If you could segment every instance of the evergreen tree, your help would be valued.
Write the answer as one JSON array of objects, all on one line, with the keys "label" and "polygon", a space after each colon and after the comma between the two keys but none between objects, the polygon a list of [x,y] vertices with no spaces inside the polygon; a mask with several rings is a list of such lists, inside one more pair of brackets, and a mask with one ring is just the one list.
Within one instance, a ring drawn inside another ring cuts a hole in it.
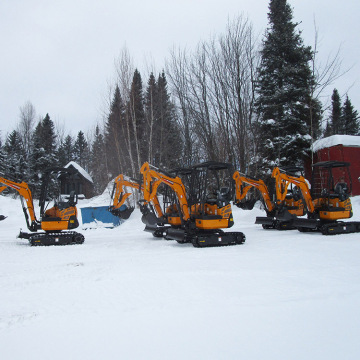
[{"label": "evergreen tree", "polygon": [[90,169],[92,178],[94,182],[94,189],[96,194],[100,194],[106,186],[108,182],[106,163],[104,160],[104,156],[105,148],[104,138],[100,131],[99,127],[97,125],[95,132],[95,137],[94,141],[92,145],[90,161]]},{"label": "evergreen tree", "polygon": [[63,167],[67,165],[70,161],[75,161],[75,150],[74,141],[71,135],[67,135],[63,141],[60,145],[57,152],[57,156],[59,160],[59,166]]},{"label": "evergreen tree", "polygon": [[147,160],[148,156],[147,150],[148,146],[148,134],[146,134],[146,127],[144,106],[143,89],[141,76],[138,70],[136,68],[130,90],[130,100],[127,108],[129,117],[131,133],[130,144],[133,157],[132,171],[136,173],[138,172],[143,162]]},{"label": "evergreen tree", "polygon": [[149,136],[148,149],[148,161],[158,167],[158,164],[155,162],[154,155],[156,153],[158,145],[156,139],[158,134],[157,133],[156,108],[157,105],[156,102],[157,91],[156,80],[152,72],[149,78],[145,95],[144,103],[145,107],[145,115],[147,127],[147,131]]},{"label": "evergreen tree", "polygon": [[329,118],[326,122],[326,126],[324,130],[323,136],[326,137],[333,135],[332,130],[332,126]]},{"label": "evergreen tree", "polygon": [[35,192],[32,196],[37,197],[39,194],[40,190],[39,186],[41,182],[41,178],[44,171],[48,168],[53,167],[58,165],[56,154],[56,141],[55,128],[53,122],[48,114],[46,114],[45,118],[38,123],[35,129],[32,140],[31,163],[31,171],[32,177],[29,181],[30,185],[34,187]]},{"label": "evergreen tree", "polygon": [[126,135],[129,124],[126,123],[125,114],[125,107],[121,96],[119,87],[116,86],[113,98],[110,107],[110,112],[105,127],[105,133],[106,155],[105,159],[107,164],[108,172],[114,177],[123,172],[127,172],[130,168],[129,163],[128,138]]},{"label": "evergreen tree", "polygon": [[2,146],[1,136],[0,138],[0,176],[5,176],[6,164],[6,157],[3,145]]},{"label": "evergreen tree", "polygon": [[[269,27],[266,34],[261,53],[262,58],[259,70],[257,89],[258,96],[256,106],[259,117],[259,128],[261,140],[261,145],[260,153],[263,159],[263,166],[273,167],[275,165],[302,165],[302,155],[306,155],[310,147],[312,133],[315,137],[319,132],[320,110],[320,103],[310,97],[313,80],[309,62],[312,58],[311,48],[304,46],[300,32],[296,31],[297,24],[292,22],[292,10],[286,0],[270,0],[268,17],[269,21]],[[310,109],[313,113],[311,122]]]},{"label": "evergreen tree", "polygon": [[82,131],[79,131],[74,146],[74,158],[77,163],[83,168],[86,170],[88,170],[89,159],[90,157],[89,151],[89,147],[84,134]]},{"label": "evergreen tree", "polygon": [[25,161],[23,145],[21,137],[19,133],[15,130],[9,134],[6,140],[4,147],[5,160],[4,173],[4,177],[12,180],[18,182],[25,180]]},{"label": "evergreen tree", "polygon": [[331,112],[330,121],[331,135],[340,134],[341,132],[341,103],[340,96],[337,89],[334,89],[333,92],[331,99],[332,100],[331,105]]},{"label": "evergreen tree", "polygon": [[182,146],[182,139],[180,135],[180,129],[175,116],[175,108],[173,104],[170,100],[170,96],[168,92],[167,80],[164,72],[162,72],[158,78],[156,90],[156,104],[155,111],[157,122],[156,130],[157,140],[155,143],[157,147],[156,159],[158,163],[157,165],[166,168],[170,168],[178,166],[181,162]]},{"label": "evergreen tree", "polygon": [[339,131],[340,134],[351,135],[359,135],[359,118],[358,113],[354,108],[348,96],[346,96],[346,99],[341,110],[341,123]]},{"label": "evergreen tree", "polygon": [[46,153],[52,156],[54,156],[54,155],[56,148],[56,142],[55,127],[53,122],[50,118],[49,114],[46,114],[45,118],[42,121],[41,133],[42,143],[44,149]]}]

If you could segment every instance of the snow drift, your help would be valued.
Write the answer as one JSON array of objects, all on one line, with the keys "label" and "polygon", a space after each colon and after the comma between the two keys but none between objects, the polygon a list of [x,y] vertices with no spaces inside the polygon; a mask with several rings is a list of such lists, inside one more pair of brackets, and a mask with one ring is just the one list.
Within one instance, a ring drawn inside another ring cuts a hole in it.
[{"label": "snow drift", "polygon": [[[78,230],[86,237],[84,245],[57,247],[31,247],[24,241],[15,238],[20,228],[26,226],[19,200],[1,196],[0,213],[8,216],[0,225],[0,337],[1,359],[7,360],[40,359],[198,359],[357,359],[360,355],[358,332],[360,325],[359,307],[360,293],[360,244],[359,233],[328,237],[315,233],[301,233],[295,230],[289,231],[264,230],[254,223],[255,217],[265,214],[258,207],[248,212],[234,207],[234,229],[245,232],[247,239],[244,245],[215,248],[198,249],[189,244],[183,244],[154,238],[143,230],[139,212],[135,210],[129,220],[115,229]],[[360,197],[353,198],[354,218],[358,220],[360,212]],[[87,207],[91,200],[82,204]]]}]

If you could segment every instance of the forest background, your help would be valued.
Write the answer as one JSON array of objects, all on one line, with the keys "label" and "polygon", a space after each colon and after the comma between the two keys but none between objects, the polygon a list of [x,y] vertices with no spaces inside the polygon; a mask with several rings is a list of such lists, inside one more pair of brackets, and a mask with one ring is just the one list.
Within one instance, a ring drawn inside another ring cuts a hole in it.
[{"label": "forest background", "polygon": [[261,40],[256,37],[250,20],[244,16],[238,16],[229,21],[224,33],[216,34],[203,41],[192,51],[180,48],[173,48],[160,73],[141,74],[125,46],[115,62],[116,79],[108,88],[107,105],[103,121],[92,128],[79,131],[75,137],[63,126],[54,122],[49,113],[44,117],[37,114],[31,100],[20,106],[19,122],[10,133],[0,138],[0,175],[16,181],[26,181],[31,186],[38,184],[41,172],[48,166],[64,166],[70,161],[75,161],[92,175],[96,193],[101,193],[109,181],[120,173],[136,177],[143,161],[148,161],[155,166],[167,169],[194,164],[203,160],[230,161],[236,169],[253,176],[267,175],[273,166],[300,165],[311,155],[311,146],[316,139],[334,134],[359,135],[359,117],[347,94],[340,94],[334,87],[331,99],[323,101],[323,92],[348,70],[341,68],[341,52],[337,53],[324,64],[319,64],[317,43],[312,47],[304,45],[298,25],[293,20],[292,8],[286,0],[270,0],[269,4],[268,27]]}]

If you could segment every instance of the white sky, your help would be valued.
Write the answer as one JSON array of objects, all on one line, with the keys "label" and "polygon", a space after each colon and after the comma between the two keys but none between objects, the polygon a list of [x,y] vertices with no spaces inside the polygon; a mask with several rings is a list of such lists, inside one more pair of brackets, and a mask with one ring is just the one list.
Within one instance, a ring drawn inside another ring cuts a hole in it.
[{"label": "white sky", "polygon": [[[3,140],[6,133],[14,129],[19,120],[19,108],[29,101],[33,104],[39,117],[48,113],[54,122],[64,124],[66,132],[76,135],[79,130],[86,132],[102,121],[102,112],[109,83],[114,76],[114,59],[118,57],[122,48],[126,45],[137,67],[144,68],[146,63],[153,62],[157,65],[156,71],[160,72],[173,45],[190,48],[194,47],[199,41],[208,39],[211,34],[219,34],[225,30],[228,19],[244,13],[252,21],[255,31],[262,35],[267,25],[268,0],[224,0],[220,1],[208,0],[134,0],[130,1],[116,0],[64,0],[60,1],[38,0],[1,0],[0,5],[0,42],[1,46],[0,67],[0,130]],[[293,9],[294,20],[302,23],[298,26],[303,32],[305,45],[314,45],[314,18],[318,29],[321,42],[320,54],[325,61],[328,55],[335,54],[340,45],[343,70],[352,68],[348,73],[331,86],[329,94],[335,86],[341,95],[347,92],[355,108],[360,112],[360,44],[358,38],[360,27],[358,19],[360,4],[359,0],[347,0],[343,2],[332,0],[288,0]],[[147,79],[142,71],[144,84]]]}]

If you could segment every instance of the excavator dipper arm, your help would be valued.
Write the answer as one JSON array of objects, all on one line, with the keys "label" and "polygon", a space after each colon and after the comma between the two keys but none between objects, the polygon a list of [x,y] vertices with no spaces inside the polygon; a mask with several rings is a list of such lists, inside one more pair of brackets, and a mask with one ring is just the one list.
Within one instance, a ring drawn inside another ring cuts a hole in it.
[{"label": "excavator dipper arm", "polygon": [[35,215],[32,195],[27,183],[23,182],[19,183],[0,177],[0,184],[6,187],[9,187],[17,191],[21,197],[22,206],[27,224],[28,229],[31,231],[36,231],[41,229],[41,223],[37,220]]}]

